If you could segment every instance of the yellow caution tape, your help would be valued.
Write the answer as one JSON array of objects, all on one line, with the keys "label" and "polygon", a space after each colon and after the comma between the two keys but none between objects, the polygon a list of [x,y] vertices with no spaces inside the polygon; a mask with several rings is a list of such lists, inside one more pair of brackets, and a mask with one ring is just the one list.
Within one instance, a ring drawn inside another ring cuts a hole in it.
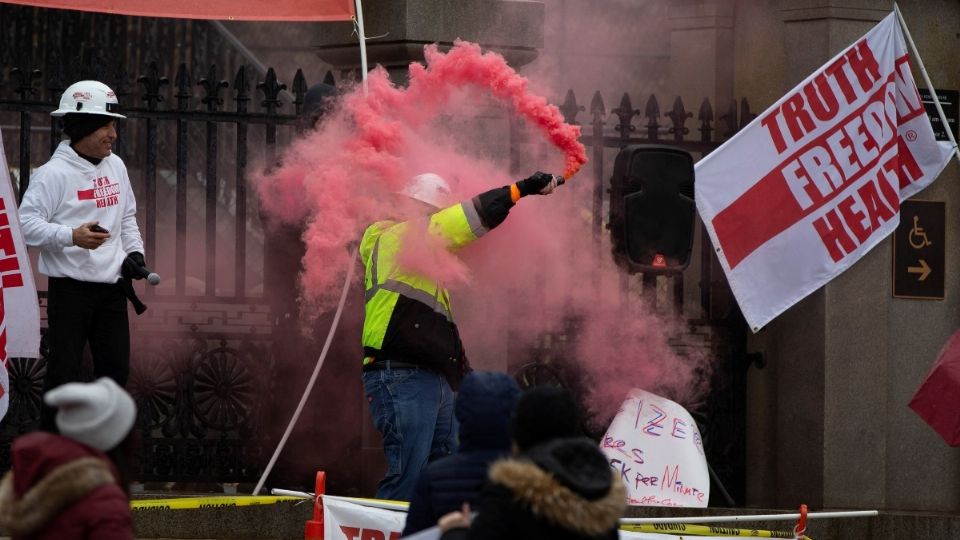
[{"label": "yellow caution tape", "polygon": [[[739,537],[796,539],[795,534],[791,531],[776,531],[749,529],[741,529],[724,527],[674,523],[654,523],[650,524],[629,524],[621,525],[620,529],[632,532],[671,534],[682,534],[692,536],[716,536]],[[812,540],[804,535],[803,540]]]},{"label": "yellow caution tape", "polygon": [[186,497],[167,499],[141,499],[131,500],[131,509],[136,510],[174,510],[249,506],[275,504],[282,502],[302,502],[311,500],[296,497],[284,496],[211,496],[209,497]]}]

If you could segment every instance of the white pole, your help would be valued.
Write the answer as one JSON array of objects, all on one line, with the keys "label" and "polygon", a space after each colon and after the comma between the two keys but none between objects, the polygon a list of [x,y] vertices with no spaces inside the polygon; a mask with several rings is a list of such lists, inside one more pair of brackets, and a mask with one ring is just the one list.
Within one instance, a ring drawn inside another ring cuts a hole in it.
[{"label": "white pole", "polygon": [[[684,523],[717,523],[751,521],[795,521],[801,517],[800,512],[790,514],[768,514],[752,515],[718,516],[681,517],[665,518],[621,518],[619,523],[624,524]],[[862,511],[813,512],[807,514],[808,519],[845,518],[850,517],[873,517],[880,513],[876,510]]]},{"label": "white pole", "polygon": [[953,147],[953,152],[959,164],[960,162],[960,150],[953,134],[953,130],[949,123],[929,76],[910,33],[900,10],[896,2],[894,4],[894,11],[920,70],[925,83],[933,99],[933,101],[949,140]]},{"label": "white pole", "polygon": [[340,319],[354,273],[357,253],[355,251],[350,258],[347,276],[343,286],[338,306],[324,345],[308,383],[299,403],[280,441],[253,492],[254,496],[258,495],[274,465],[299,417],[312,390],[329,349]]},{"label": "white pole", "polygon": [[368,69],[367,64],[367,58],[366,41],[362,5],[362,0],[355,0],[356,16],[356,24],[360,46],[361,60],[361,72],[363,89],[365,96],[367,93],[367,73]]},{"label": "white pole", "polygon": [[307,499],[313,499],[314,495],[310,493],[298,491],[288,490],[275,488],[270,490],[272,495],[281,496],[297,497]]},{"label": "white pole", "polygon": [[398,511],[407,512],[409,507],[408,503],[400,501],[393,501],[381,499],[372,499],[338,496],[323,494],[320,497],[347,502],[361,506]]}]

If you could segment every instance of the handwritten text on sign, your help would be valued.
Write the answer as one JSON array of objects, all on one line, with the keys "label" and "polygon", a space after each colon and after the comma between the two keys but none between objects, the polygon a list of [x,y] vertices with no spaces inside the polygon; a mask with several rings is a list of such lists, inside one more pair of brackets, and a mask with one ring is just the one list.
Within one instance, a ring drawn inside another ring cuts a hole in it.
[{"label": "handwritten text on sign", "polygon": [[604,437],[601,446],[613,470],[619,474],[627,489],[628,503],[636,505],[658,506],[706,507],[709,499],[709,476],[700,433],[694,421],[685,409],[672,401],[642,390],[633,389],[623,404]]}]

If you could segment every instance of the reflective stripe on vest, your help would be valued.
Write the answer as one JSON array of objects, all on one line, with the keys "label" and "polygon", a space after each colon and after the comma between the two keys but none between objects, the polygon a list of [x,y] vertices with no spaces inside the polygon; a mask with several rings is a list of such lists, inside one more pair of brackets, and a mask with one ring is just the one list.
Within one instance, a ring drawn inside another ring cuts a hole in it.
[{"label": "reflective stripe on vest", "polygon": [[380,285],[378,273],[378,262],[380,237],[375,242],[371,257],[371,275],[372,287],[365,292],[365,302],[369,302],[380,289],[390,291],[420,302],[430,307],[436,312],[445,316],[448,321],[453,322],[452,314],[446,306],[440,302],[438,297],[440,286],[437,287],[438,294],[433,295],[398,280],[389,279]]},{"label": "reflective stripe on vest", "polygon": [[[453,323],[447,291],[437,282],[426,276],[404,273],[395,266],[402,236],[410,224],[384,221],[370,226],[361,241],[361,253],[366,267],[365,316],[363,332],[363,343],[365,347],[380,349],[398,299],[402,297],[418,301]],[[472,199],[435,212],[429,219],[428,232],[441,240],[447,249],[454,251],[467,245],[487,232]],[[381,251],[386,253],[384,262],[380,260]]]},{"label": "reflective stripe on vest", "polygon": [[471,201],[467,203],[461,203],[468,224],[475,237],[478,238],[482,236],[490,230],[483,225],[481,218],[474,204]]}]

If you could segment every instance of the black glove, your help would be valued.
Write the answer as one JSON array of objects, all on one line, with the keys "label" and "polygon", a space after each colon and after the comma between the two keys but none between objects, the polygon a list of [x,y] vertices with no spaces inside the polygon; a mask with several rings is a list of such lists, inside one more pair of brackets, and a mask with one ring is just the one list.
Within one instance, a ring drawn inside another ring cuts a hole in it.
[{"label": "black glove", "polygon": [[541,194],[545,195],[551,193],[559,183],[557,177],[551,174],[538,171],[531,176],[517,182],[516,184],[521,196],[525,196],[535,194]]},{"label": "black glove", "polygon": [[127,279],[143,279],[147,276],[148,272],[145,271],[145,262],[143,254],[139,252],[132,252],[127,255],[123,262],[121,272],[122,276]]}]

